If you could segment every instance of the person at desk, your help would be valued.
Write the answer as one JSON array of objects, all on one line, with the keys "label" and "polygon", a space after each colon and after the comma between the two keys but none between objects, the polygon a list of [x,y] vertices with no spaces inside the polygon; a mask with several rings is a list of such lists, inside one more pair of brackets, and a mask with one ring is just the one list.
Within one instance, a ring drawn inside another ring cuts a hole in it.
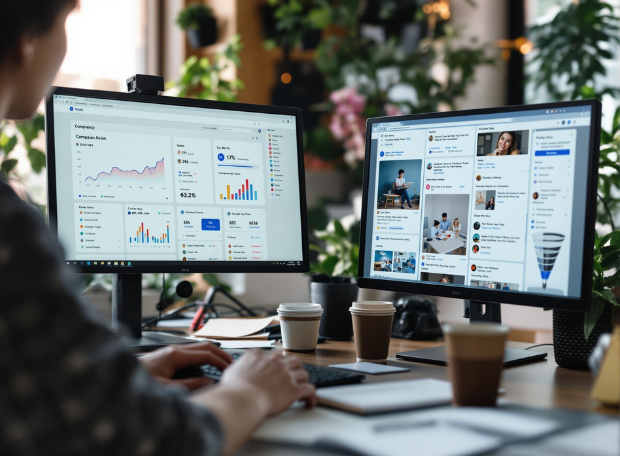
[{"label": "person at desk", "polygon": [[442,215],[442,220],[440,223],[440,228],[443,233],[450,230],[451,228],[451,223],[449,219],[447,217],[447,213],[444,212]]},{"label": "person at desk", "polygon": [[399,195],[401,200],[401,209],[404,209],[404,202],[407,202],[409,208],[413,207],[410,202],[406,186],[406,182],[404,178],[404,174],[405,172],[403,168],[398,171],[398,177],[394,180],[395,189],[395,193]]},{"label": "person at desk", "polygon": [[440,222],[436,220],[435,220],[431,229],[427,237],[427,239],[431,240],[435,238],[439,238],[441,232],[440,227]]},{"label": "person at desk", "polygon": [[402,266],[401,259],[398,257],[397,257],[394,263],[395,269],[396,267],[399,272],[402,270]]},{"label": "person at desk", "polygon": [[503,290],[505,290],[510,291],[510,290],[509,286],[505,283],[504,282],[502,289]]},{"label": "person at desk", "polygon": [[452,230],[454,233],[457,237],[460,232],[461,228],[460,222],[458,218],[455,218],[452,225]]},{"label": "person at desk", "polygon": [[480,191],[478,191],[476,195],[475,205],[476,204],[485,204],[485,199],[484,201],[483,193]]},{"label": "person at desk", "polygon": [[495,208],[495,202],[494,197],[491,197],[489,201],[485,203],[485,210],[494,210]]},{"label": "person at desk", "polygon": [[[243,443],[265,418],[285,410],[295,401],[304,400],[309,407],[315,402],[314,388],[297,358],[267,355],[259,351],[249,352],[234,364],[228,354],[208,343],[164,348],[137,359],[120,339],[112,334],[107,324],[82,302],[75,276],[66,272],[62,250],[38,211],[20,199],[10,185],[0,179],[0,271],[2,298],[0,305],[0,357],[3,373],[0,377],[0,419],[0,454],[166,455],[176,454],[213,456],[232,452]],[[0,0],[0,10],[6,19],[0,29],[0,119],[22,119],[32,116],[60,66],[66,51],[65,23],[77,0]],[[224,370],[220,384],[204,388],[213,381],[205,378],[174,380],[177,369],[210,363]]]},{"label": "person at desk", "polygon": [[488,156],[518,155],[520,155],[520,151],[516,149],[516,132],[512,131],[505,131],[500,134],[497,142],[495,150],[487,155]]}]

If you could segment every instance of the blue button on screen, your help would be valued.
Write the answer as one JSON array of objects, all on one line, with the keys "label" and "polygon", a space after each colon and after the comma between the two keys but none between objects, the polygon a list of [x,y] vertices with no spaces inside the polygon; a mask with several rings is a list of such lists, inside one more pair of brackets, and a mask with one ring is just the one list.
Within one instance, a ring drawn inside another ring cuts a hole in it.
[{"label": "blue button on screen", "polygon": [[220,220],[218,219],[202,219],[202,230],[209,231],[220,231]]},{"label": "blue button on screen", "polygon": [[535,151],[535,156],[552,156],[565,155],[569,155],[570,152],[569,149],[562,149],[560,150],[541,150]]}]

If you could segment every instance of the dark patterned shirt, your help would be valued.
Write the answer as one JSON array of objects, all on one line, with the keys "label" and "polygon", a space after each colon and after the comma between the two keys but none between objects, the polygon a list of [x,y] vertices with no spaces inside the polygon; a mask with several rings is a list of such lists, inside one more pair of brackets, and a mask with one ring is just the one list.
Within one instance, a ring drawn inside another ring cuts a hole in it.
[{"label": "dark patterned shirt", "polygon": [[214,455],[222,453],[224,441],[223,429],[213,414],[190,403],[185,392],[179,388],[163,386],[149,375],[118,338],[114,338],[104,324],[81,302],[74,283],[74,275],[67,272],[60,247],[39,214],[19,199],[7,184],[0,180],[0,455],[103,455],[110,456],[133,455]]}]

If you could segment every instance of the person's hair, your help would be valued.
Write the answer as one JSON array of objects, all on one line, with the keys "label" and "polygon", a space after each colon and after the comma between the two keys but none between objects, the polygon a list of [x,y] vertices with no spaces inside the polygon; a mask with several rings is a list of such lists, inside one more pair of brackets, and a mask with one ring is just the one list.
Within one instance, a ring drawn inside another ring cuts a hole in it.
[{"label": "person's hair", "polygon": [[460,222],[458,218],[456,218],[455,217],[454,222]]},{"label": "person's hair", "polygon": [[50,31],[54,24],[59,14],[68,7],[75,7],[79,0],[0,0],[0,9],[4,19],[0,31],[0,62],[4,59],[6,55],[14,49],[19,39],[25,34],[37,35],[44,34]]},{"label": "person's hair", "polygon": [[494,198],[495,197],[491,197],[490,202],[491,200],[494,204],[495,203]]},{"label": "person's hair", "polygon": [[404,169],[399,169],[398,174],[402,174],[400,173],[404,174],[405,173]]},{"label": "person's hair", "polygon": [[496,144],[496,148],[498,147],[501,136],[505,133],[511,135],[512,141],[511,145],[508,152],[512,152],[517,149],[516,148],[516,141],[517,137],[516,136],[516,132],[512,131],[503,131],[505,132],[501,132],[499,136]]},{"label": "person's hair", "polygon": [[435,220],[434,222],[434,226],[437,226],[441,223],[439,221]]},{"label": "person's hair", "polygon": [[447,217],[447,213],[443,212],[445,213],[442,213],[442,217]]}]

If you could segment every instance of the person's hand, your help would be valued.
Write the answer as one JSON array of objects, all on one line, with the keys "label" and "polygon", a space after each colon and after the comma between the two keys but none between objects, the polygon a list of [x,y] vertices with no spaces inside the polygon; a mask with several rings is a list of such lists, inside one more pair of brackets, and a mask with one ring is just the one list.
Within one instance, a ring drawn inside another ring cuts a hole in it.
[{"label": "person's hand", "polygon": [[264,397],[267,415],[272,416],[285,410],[295,401],[304,400],[307,407],[312,407],[316,404],[315,387],[309,381],[309,375],[297,357],[288,355],[284,356],[277,354],[266,354],[257,349],[249,351],[223,373],[221,380],[221,386],[239,386],[243,388],[251,388]]},{"label": "person's hand", "polygon": [[224,351],[207,342],[182,345],[172,345],[155,351],[142,356],[139,359],[144,368],[154,377],[161,382],[167,384],[177,384],[185,386],[191,391],[212,383],[212,379],[200,377],[185,379],[173,380],[173,376],[177,370],[187,367],[198,366],[206,364],[212,365],[223,371],[232,363],[232,358]]}]

